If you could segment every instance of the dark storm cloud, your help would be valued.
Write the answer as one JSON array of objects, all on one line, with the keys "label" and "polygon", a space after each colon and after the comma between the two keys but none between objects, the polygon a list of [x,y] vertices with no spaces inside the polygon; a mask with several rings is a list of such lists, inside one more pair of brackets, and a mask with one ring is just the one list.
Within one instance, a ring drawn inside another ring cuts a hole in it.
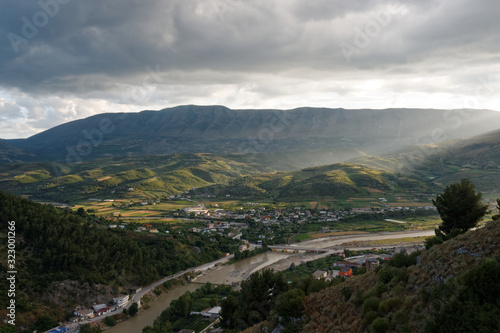
[{"label": "dark storm cloud", "polygon": [[[4,38],[11,33],[23,38],[12,42],[3,39],[0,84],[8,86],[13,85],[21,89],[79,89],[66,83],[64,78],[84,75],[103,74],[118,78],[143,72],[146,64],[159,64],[163,71],[178,69],[188,71],[203,69],[246,72],[274,70],[278,71],[293,67],[321,67],[325,70],[347,70],[351,67],[369,68],[423,60],[429,55],[438,52],[460,52],[449,56],[497,52],[500,21],[495,18],[500,9],[500,2],[443,1],[421,2],[355,1],[247,1],[225,0],[199,1],[66,0],[16,1],[10,0],[3,4],[0,16],[1,34]],[[363,33],[377,12],[390,16],[390,21],[366,47],[356,44],[359,32]],[[339,46],[343,42],[353,46],[358,52],[352,55],[355,62],[347,65]],[[51,10],[45,23],[43,19],[44,8]],[[96,90],[104,88],[100,82],[95,85]],[[388,11],[402,9],[406,14]]]},{"label": "dark storm cloud", "polygon": [[[0,97],[26,116],[35,103],[40,109],[62,111],[55,119],[65,120],[107,110],[88,109],[107,105],[116,109],[125,105],[151,107],[200,102],[232,103],[237,106],[258,107],[274,105],[276,101],[265,103],[270,96],[310,105],[314,87],[325,107],[356,105],[343,98],[343,105],[331,105],[340,96],[358,99],[361,88],[372,94],[398,94],[398,81],[403,80],[402,91],[433,92],[438,81],[445,93],[459,95],[473,89],[479,76],[498,70],[500,21],[496,18],[500,10],[500,1],[433,0],[412,1],[276,0],[54,0],[4,0],[0,6]],[[137,98],[132,89],[142,89],[142,98]],[[66,100],[54,100],[54,95]]]}]

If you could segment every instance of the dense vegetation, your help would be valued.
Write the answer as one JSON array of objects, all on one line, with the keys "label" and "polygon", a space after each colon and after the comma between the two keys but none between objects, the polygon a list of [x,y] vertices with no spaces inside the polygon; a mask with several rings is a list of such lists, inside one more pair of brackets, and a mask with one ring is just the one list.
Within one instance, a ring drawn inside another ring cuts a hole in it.
[{"label": "dense vegetation", "polygon": [[328,287],[342,283],[343,279],[337,278],[330,281],[313,278],[312,273],[319,269],[331,269],[332,260],[340,259],[331,257],[299,266],[292,265],[288,270],[281,272],[274,272],[268,269],[254,273],[246,280],[241,283],[241,291],[235,292],[221,302],[221,326],[229,332],[240,331],[260,323],[267,325],[272,332],[272,327],[282,326],[286,332],[292,332],[302,324],[302,320],[305,296],[318,292]]},{"label": "dense vegetation", "polygon": [[[112,287],[115,292],[128,292],[128,288],[134,285],[144,285],[184,269],[217,259],[227,252],[232,252],[235,247],[228,238],[195,234],[174,233],[170,238],[151,235],[140,235],[122,230],[112,231],[101,226],[91,219],[83,217],[67,209],[63,210],[50,206],[41,205],[28,200],[0,192],[0,216],[2,237],[6,237],[7,221],[15,221],[16,231],[16,243],[17,287],[19,291],[16,295],[18,322],[21,326],[29,327],[42,312],[61,320],[76,304],[78,297],[62,296],[57,305],[39,304],[49,290],[54,291],[56,281],[74,280],[79,285],[87,284],[92,287],[98,284]],[[7,242],[2,242],[1,254],[2,284],[5,284]],[[4,305],[8,294],[1,293],[0,299]]]},{"label": "dense vegetation", "polygon": [[220,300],[233,293],[232,287],[226,286],[217,286],[207,283],[200,288],[193,292],[187,292],[179,298],[171,303],[169,307],[162,312],[160,316],[156,318],[152,327],[148,326],[143,329],[143,333],[165,333],[177,331],[184,329],[192,329],[198,331],[208,325],[201,315],[197,314],[190,315],[191,312],[200,312],[207,308],[216,306]]}]

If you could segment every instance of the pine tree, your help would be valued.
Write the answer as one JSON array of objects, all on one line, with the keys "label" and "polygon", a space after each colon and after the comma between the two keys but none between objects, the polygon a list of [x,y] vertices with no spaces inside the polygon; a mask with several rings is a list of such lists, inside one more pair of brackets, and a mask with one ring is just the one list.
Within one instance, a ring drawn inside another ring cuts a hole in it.
[{"label": "pine tree", "polygon": [[484,217],[488,210],[488,206],[481,203],[482,197],[482,193],[477,193],[474,184],[469,180],[465,178],[459,183],[455,183],[447,186],[442,194],[438,196],[433,202],[443,222],[440,224],[439,229],[436,230],[436,234],[445,238],[450,238],[466,231],[476,226],[479,221]]}]

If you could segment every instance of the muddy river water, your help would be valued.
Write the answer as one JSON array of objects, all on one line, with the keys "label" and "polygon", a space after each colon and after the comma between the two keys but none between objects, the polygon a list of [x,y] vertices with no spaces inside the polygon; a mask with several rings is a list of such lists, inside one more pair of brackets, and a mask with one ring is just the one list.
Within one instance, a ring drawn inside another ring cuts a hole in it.
[{"label": "muddy river water", "polygon": [[230,284],[236,282],[240,282],[247,278],[253,273],[282,259],[290,257],[289,254],[278,252],[266,252],[253,257],[244,259],[232,264],[224,266],[220,268],[209,270],[195,280],[196,283],[192,283],[187,285],[178,287],[160,295],[155,301],[149,304],[149,308],[141,312],[137,315],[126,321],[118,324],[110,329],[105,331],[107,333],[140,333],[145,326],[152,325],[155,319],[160,315],[162,311],[168,307],[171,301],[178,298],[187,291],[193,291],[202,286],[203,283],[210,282],[214,284]]},{"label": "muddy river water", "polygon": [[[293,261],[296,265],[303,261],[314,259],[316,255],[293,254],[278,252],[266,252],[253,257],[244,259],[232,264],[204,271],[203,275],[197,278],[194,283],[179,287],[161,295],[144,310],[134,317],[111,328],[105,333],[141,333],[143,328],[149,325],[153,325],[154,320],[160,315],[162,311],[168,307],[171,301],[178,298],[187,291],[193,291],[200,287],[203,283],[210,282],[214,284],[230,284],[243,281],[247,278],[254,272],[274,264],[274,268],[282,261],[283,265],[278,269],[286,269]],[[385,233],[354,235],[324,238],[303,242],[299,245],[317,248],[336,247],[343,243],[355,240],[363,241],[396,238],[426,236],[430,236],[434,234],[433,230],[427,230],[423,231],[409,231],[393,233],[389,232]]]}]

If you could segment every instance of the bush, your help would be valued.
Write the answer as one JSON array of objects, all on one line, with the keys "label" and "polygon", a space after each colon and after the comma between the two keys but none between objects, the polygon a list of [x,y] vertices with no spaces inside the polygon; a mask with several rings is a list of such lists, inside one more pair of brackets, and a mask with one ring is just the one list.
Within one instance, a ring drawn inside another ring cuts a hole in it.
[{"label": "bush", "polygon": [[382,283],[379,282],[376,286],[375,288],[376,296],[379,297],[385,292],[389,289],[388,288],[386,284]]},{"label": "bush", "polygon": [[390,324],[388,320],[384,318],[376,318],[371,326],[371,331],[374,333],[384,333],[388,331],[390,327]]},{"label": "bush", "polygon": [[115,326],[117,322],[115,317],[113,316],[109,316],[104,319],[104,324],[107,326],[112,327],[110,326]]},{"label": "bush", "polygon": [[36,329],[42,331],[46,331],[52,328],[59,326],[57,320],[47,315],[43,315],[36,321],[35,325]]},{"label": "bush", "polygon": [[398,310],[394,315],[393,318],[394,322],[398,324],[403,324],[407,322],[408,320],[408,314],[406,311],[402,310]]},{"label": "bush", "polygon": [[386,284],[390,282],[396,275],[398,270],[396,267],[389,266],[385,266],[384,268],[380,270],[378,274],[379,276],[379,281]]},{"label": "bush", "polygon": [[409,255],[404,252],[400,252],[394,255],[387,263],[387,265],[395,267],[408,267],[416,264],[417,258],[421,252],[417,251]]},{"label": "bush", "polygon": [[440,244],[444,241],[442,237],[438,236],[432,236],[434,237],[430,237],[425,240],[425,247],[427,250],[431,248],[432,246]]},{"label": "bush", "polygon": [[369,326],[378,316],[377,312],[373,311],[369,311],[364,317],[362,322],[362,326],[365,328]]},{"label": "bush", "polygon": [[365,314],[369,312],[370,311],[377,311],[379,307],[379,299],[376,297],[369,297],[363,302],[362,311]]},{"label": "bush", "polygon": [[397,298],[391,298],[381,302],[379,306],[379,311],[387,314],[391,312],[395,309],[400,307],[401,303],[401,299]]},{"label": "bush", "polygon": [[275,305],[275,310],[278,315],[285,318],[285,319],[298,318],[302,317],[304,308],[304,302],[305,294],[303,290],[299,289],[293,289],[282,294],[278,296]]},{"label": "bush", "polygon": [[138,305],[135,301],[130,307],[128,310],[128,313],[131,317],[136,315],[138,312]]},{"label": "bush", "polygon": [[350,288],[344,286],[344,287],[341,288],[341,293],[343,296],[345,301],[347,301],[351,298],[352,294],[352,290],[351,292]]}]

